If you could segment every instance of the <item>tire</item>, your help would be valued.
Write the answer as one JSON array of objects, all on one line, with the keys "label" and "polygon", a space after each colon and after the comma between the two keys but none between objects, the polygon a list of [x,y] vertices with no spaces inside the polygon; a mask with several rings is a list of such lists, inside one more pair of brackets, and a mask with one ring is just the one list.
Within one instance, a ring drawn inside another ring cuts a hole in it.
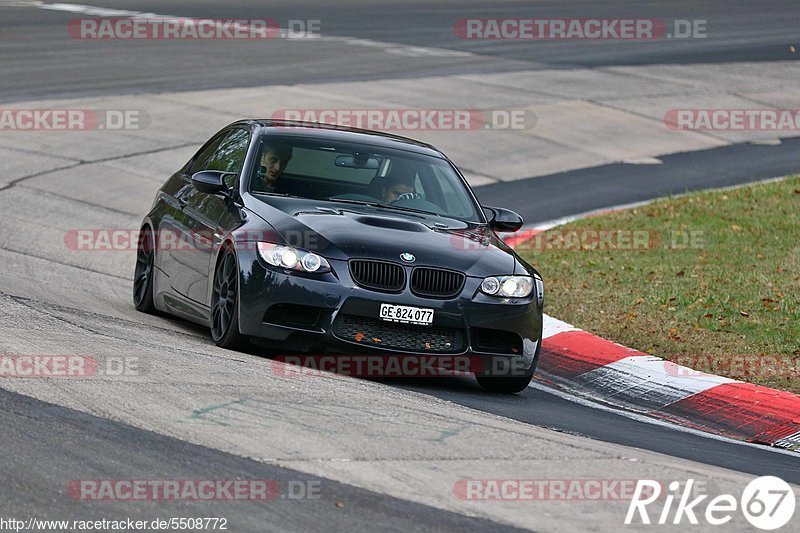
[{"label": "tire", "polygon": [[542,339],[540,335],[533,361],[531,366],[525,374],[521,376],[502,376],[476,375],[477,380],[482,389],[488,392],[511,394],[520,392],[526,389],[530,383],[534,375],[538,362],[541,349]]},{"label": "tire", "polygon": [[247,338],[239,332],[238,314],[239,310],[238,295],[238,282],[239,278],[238,263],[234,251],[230,249],[224,249],[221,255],[214,273],[210,319],[210,326],[212,338],[217,346],[228,349],[238,350],[248,345]]},{"label": "tire", "polygon": [[155,314],[157,311],[154,305],[153,294],[154,261],[155,253],[155,245],[153,233],[149,226],[145,226],[140,232],[137,244],[137,257],[134,275],[133,290],[133,301],[136,309],[141,312],[151,314]]},{"label": "tire", "polygon": [[514,377],[477,376],[475,377],[482,389],[488,392],[509,394],[521,392],[527,388],[533,377],[533,372],[530,375]]}]

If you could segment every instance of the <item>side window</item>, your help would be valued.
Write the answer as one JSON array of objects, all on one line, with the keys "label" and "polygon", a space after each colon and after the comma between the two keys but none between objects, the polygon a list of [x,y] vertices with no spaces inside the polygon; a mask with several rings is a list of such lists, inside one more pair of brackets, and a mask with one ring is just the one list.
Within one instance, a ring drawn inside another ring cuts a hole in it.
[{"label": "side window", "polygon": [[215,170],[234,173],[236,176],[231,176],[231,186],[242,169],[249,144],[249,133],[241,129],[234,129],[222,140],[206,165],[206,170]]},{"label": "side window", "polygon": [[448,212],[461,217],[470,217],[473,211],[466,203],[466,198],[464,194],[459,194],[455,191],[453,182],[443,175],[439,168],[432,167],[438,184],[441,188],[442,195],[445,205],[443,206]]},{"label": "side window", "polygon": [[212,156],[219,146],[220,142],[225,138],[225,133],[215,138],[204,147],[201,150],[194,158],[188,172],[191,175],[197,172],[207,169],[207,165]]}]

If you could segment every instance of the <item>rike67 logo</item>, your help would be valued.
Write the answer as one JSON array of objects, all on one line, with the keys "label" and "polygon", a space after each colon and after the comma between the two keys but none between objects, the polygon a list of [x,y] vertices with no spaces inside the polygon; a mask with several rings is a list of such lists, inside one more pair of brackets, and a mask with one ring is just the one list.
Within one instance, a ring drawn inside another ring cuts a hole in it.
[{"label": "rike67 logo", "polygon": [[[778,477],[764,476],[753,480],[746,486],[739,499],[730,494],[722,494],[708,500],[709,495],[703,494],[697,496],[693,493],[694,479],[689,479],[683,485],[678,481],[672,481],[668,486],[668,492],[662,495],[662,484],[654,480],[638,480],[624,523],[650,525],[681,524],[698,525],[703,518],[707,524],[717,526],[729,523],[737,513],[742,513],[751,526],[761,530],[776,530],[788,524],[794,514],[796,503],[796,497],[790,485]],[[647,507],[658,501],[663,501],[663,507],[659,510]]]}]

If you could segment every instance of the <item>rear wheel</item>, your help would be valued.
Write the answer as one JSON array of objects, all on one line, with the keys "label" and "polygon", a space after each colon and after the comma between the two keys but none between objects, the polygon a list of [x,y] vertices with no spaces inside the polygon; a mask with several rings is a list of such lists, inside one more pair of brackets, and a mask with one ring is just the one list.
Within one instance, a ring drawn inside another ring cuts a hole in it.
[{"label": "rear wheel", "polygon": [[145,227],[140,232],[137,245],[137,260],[134,274],[133,293],[133,299],[135,307],[138,311],[151,314],[156,312],[153,299],[153,286],[154,268],[155,246],[153,233],[149,227]]},{"label": "rear wheel", "polygon": [[247,338],[240,334],[238,319],[238,266],[235,253],[230,249],[226,249],[222,253],[214,274],[214,281],[212,294],[211,317],[211,331],[212,337],[217,346],[229,349],[238,349],[246,345]]}]

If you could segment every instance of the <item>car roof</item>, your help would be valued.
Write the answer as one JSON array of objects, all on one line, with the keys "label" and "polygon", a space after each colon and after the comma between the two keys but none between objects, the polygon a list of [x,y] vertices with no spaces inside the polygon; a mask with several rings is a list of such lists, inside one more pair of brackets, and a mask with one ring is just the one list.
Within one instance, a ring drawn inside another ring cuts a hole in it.
[{"label": "car roof", "polygon": [[444,154],[431,145],[412,139],[387,133],[332,124],[314,123],[298,121],[289,121],[270,119],[246,119],[233,124],[246,125],[257,128],[261,134],[276,133],[304,137],[311,137],[336,141],[369,144],[391,149],[403,150],[446,159]]}]

